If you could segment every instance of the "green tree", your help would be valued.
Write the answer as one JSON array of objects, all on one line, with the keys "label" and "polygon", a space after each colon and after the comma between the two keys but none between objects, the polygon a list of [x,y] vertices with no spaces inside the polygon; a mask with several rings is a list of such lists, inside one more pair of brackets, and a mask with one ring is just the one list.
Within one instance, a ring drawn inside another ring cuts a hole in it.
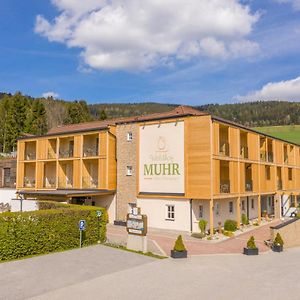
[{"label": "green tree", "polygon": [[85,101],[81,100],[80,102],[76,101],[68,104],[67,112],[67,116],[64,121],[65,124],[74,124],[90,121],[91,119],[89,112],[88,107]]},{"label": "green tree", "polygon": [[44,103],[39,100],[34,100],[31,106],[25,125],[25,132],[37,135],[41,135],[46,133],[47,131],[47,120],[45,108]]},{"label": "green tree", "polygon": [[106,113],[104,109],[103,109],[100,111],[99,120],[106,120],[107,118],[107,117]]}]

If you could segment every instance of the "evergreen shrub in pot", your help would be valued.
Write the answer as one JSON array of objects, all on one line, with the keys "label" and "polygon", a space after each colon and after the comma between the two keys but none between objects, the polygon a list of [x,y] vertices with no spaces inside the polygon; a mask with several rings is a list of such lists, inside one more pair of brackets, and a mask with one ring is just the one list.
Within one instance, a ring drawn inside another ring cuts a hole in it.
[{"label": "evergreen shrub in pot", "polygon": [[275,252],[281,252],[283,251],[283,247],[284,243],[282,238],[280,234],[281,233],[277,233],[275,238],[273,242],[272,249]]},{"label": "evergreen shrub in pot", "polygon": [[257,247],[255,243],[254,236],[251,236],[248,241],[247,243],[247,247],[244,248],[244,252],[242,252],[246,255],[258,255],[258,251],[259,252]]},{"label": "evergreen shrub in pot", "polygon": [[171,257],[174,258],[187,258],[187,251],[183,243],[182,237],[183,236],[179,235],[175,243],[173,250],[171,250]]}]

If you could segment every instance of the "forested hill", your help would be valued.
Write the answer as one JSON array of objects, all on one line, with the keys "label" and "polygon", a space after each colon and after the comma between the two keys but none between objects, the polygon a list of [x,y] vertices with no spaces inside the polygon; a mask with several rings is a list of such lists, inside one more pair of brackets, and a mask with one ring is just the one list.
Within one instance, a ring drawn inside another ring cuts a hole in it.
[{"label": "forested hill", "polygon": [[[163,104],[151,102],[145,103],[115,104],[92,104],[88,105],[85,100],[80,100],[72,102],[50,98],[34,98],[17,93],[13,95],[4,93],[0,93],[0,151],[8,152],[14,150],[16,145],[16,141],[23,133],[34,134],[43,134],[52,127],[64,124],[78,123],[87,121],[119,117],[150,114],[152,113],[163,112],[173,109],[177,105],[169,104]],[[270,101],[268,102],[258,102],[231,104],[213,104],[198,106],[194,107],[202,111],[207,111],[217,116],[242,124],[252,127],[279,125],[289,125],[300,124],[300,103],[294,102],[288,102]]]}]

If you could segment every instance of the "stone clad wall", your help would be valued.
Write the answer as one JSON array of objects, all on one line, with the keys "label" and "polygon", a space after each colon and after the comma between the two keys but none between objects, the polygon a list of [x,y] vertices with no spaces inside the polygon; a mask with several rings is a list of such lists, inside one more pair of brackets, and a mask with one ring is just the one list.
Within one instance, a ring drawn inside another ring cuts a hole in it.
[{"label": "stone clad wall", "polygon": [[[0,187],[2,188],[4,187],[9,188],[16,188],[16,159],[14,158],[9,158],[5,159],[1,159],[0,162]],[[4,184],[4,177],[3,179],[4,172],[4,168],[10,168],[10,182],[6,184]]]},{"label": "stone clad wall", "polygon": [[284,242],[284,247],[287,247],[285,248],[300,246],[300,219],[298,219],[292,223],[286,225],[281,227],[279,226],[271,227],[271,240],[275,240],[274,239],[276,235],[278,231],[279,232]]},{"label": "stone clad wall", "polygon": [[[138,157],[137,153],[138,131],[138,125],[134,123],[130,124],[118,125],[116,130],[117,142],[117,204],[116,211],[117,209],[116,218],[118,220],[125,220],[128,209],[128,203],[136,203],[136,191],[138,171],[137,168],[137,161]],[[127,166],[132,166],[132,176],[126,176]],[[133,141],[127,141],[127,132],[132,132],[133,136]]]}]

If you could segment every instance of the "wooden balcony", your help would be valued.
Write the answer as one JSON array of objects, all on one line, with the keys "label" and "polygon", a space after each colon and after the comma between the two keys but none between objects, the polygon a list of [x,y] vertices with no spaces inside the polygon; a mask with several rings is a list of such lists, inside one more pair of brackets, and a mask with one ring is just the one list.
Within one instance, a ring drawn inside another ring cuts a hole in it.
[{"label": "wooden balcony", "polygon": [[221,195],[223,193],[230,193],[230,181],[228,180],[221,180],[220,183],[220,191]]}]

